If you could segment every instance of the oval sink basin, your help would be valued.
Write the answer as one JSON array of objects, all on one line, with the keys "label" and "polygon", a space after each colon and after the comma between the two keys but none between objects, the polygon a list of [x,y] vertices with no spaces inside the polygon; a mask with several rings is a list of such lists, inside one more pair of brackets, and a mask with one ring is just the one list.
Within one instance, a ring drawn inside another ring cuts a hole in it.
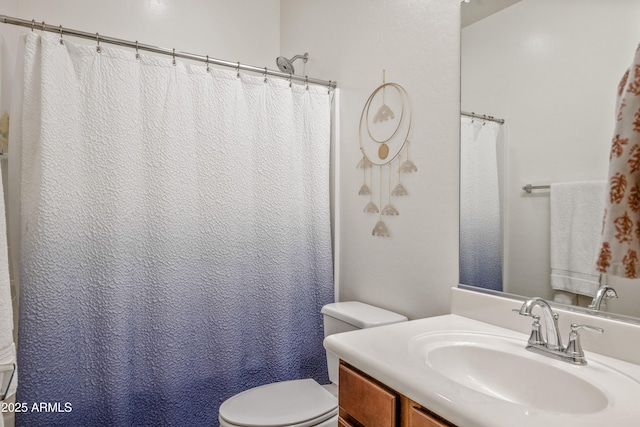
[{"label": "oval sink basin", "polygon": [[510,337],[482,333],[464,332],[446,333],[432,333],[416,336],[409,342],[409,352],[414,360],[418,361],[425,367],[458,384],[491,397],[541,411],[572,414],[587,414],[601,411],[609,406],[610,400],[605,389],[609,380],[599,381],[599,375],[613,375],[627,383],[631,381],[640,390],[636,382],[617,371],[597,362],[589,361],[589,365],[578,366],[537,355],[525,350],[526,343]]}]

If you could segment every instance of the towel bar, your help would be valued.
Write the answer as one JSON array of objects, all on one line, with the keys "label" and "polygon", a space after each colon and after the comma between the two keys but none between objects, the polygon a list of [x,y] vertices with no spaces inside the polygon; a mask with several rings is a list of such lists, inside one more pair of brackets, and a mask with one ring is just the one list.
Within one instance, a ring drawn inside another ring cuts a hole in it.
[{"label": "towel bar", "polygon": [[531,190],[544,189],[549,189],[550,187],[550,185],[538,185],[527,184],[521,188],[525,191],[525,192],[530,194],[533,191]]}]

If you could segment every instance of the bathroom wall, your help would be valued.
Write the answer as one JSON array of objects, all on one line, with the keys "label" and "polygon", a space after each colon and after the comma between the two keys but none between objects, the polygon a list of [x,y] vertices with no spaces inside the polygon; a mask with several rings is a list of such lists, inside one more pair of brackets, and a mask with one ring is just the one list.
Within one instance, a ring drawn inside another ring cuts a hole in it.
[{"label": "bathroom wall", "polygon": [[[538,191],[528,196],[521,188],[524,184],[549,184],[555,182],[590,180],[603,180],[607,179],[610,142],[613,134],[615,99],[619,80],[631,61],[640,38],[637,22],[640,11],[640,2],[625,0],[604,3],[593,0],[524,0],[462,30],[462,109],[504,118],[507,150],[505,259],[506,269],[505,292],[550,298],[552,294],[549,282],[549,191]],[[623,304],[640,299],[640,287],[635,283],[615,280],[617,289],[622,291],[621,299],[610,302],[618,313],[638,315],[636,303],[627,308]]]},{"label": "bathroom wall", "polygon": [[[356,299],[403,313],[411,318],[430,316],[449,312],[450,286],[457,286],[458,272],[459,32],[460,0],[281,0],[281,51],[286,57],[307,51],[311,57],[306,67],[307,74],[326,79],[337,80],[341,91],[341,129],[339,183],[340,204],[339,219],[339,299],[344,300]],[[371,233],[378,215],[362,213],[367,198],[357,194],[363,179],[362,169],[355,169],[361,157],[358,139],[358,126],[362,109],[369,96],[382,82],[382,71],[386,69],[386,81],[400,84],[407,90],[413,102],[414,116],[411,140],[411,157],[418,167],[418,173],[403,175],[402,182],[409,192],[407,198],[394,198],[393,203],[400,212],[400,216],[383,218],[392,234],[390,238],[373,237]]]},{"label": "bathroom wall", "polygon": [[[45,0],[1,0],[0,13],[25,19],[87,31],[129,40],[137,40],[143,43],[204,55],[259,66],[275,67],[275,57],[279,55],[280,31],[279,0],[181,0],[141,0],[137,1],[117,0],[104,1],[68,0],[49,1]],[[3,24],[0,28],[0,34],[9,31]]]}]

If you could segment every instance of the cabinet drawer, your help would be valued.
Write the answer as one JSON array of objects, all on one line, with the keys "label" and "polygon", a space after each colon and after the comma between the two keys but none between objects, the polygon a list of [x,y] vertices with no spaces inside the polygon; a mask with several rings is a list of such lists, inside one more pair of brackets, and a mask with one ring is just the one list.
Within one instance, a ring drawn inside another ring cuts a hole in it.
[{"label": "cabinet drawer", "polygon": [[398,396],[393,392],[377,383],[342,363],[339,368],[339,403],[341,410],[345,412],[359,423],[367,427],[396,427],[396,416],[398,404]]},{"label": "cabinet drawer", "polygon": [[411,407],[409,415],[409,427],[447,427],[447,425],[434,418],[428,414],[415,407]]},{"label": "cabinet drawer", "polygon": [[338,427],[353,427],[353,425],[341,417],[339,417],[338,420]]}]

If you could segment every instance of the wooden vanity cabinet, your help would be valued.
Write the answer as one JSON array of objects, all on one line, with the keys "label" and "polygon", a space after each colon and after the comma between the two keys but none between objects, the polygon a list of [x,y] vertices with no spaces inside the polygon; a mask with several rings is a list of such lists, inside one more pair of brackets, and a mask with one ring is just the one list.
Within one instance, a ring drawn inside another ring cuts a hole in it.
[{"label": "wooden vanity cabinet", "polygon": [[339,427],[454,427],[456,426],[439,417],[420,405],[346,363],[341,360],[339,370]]}]

